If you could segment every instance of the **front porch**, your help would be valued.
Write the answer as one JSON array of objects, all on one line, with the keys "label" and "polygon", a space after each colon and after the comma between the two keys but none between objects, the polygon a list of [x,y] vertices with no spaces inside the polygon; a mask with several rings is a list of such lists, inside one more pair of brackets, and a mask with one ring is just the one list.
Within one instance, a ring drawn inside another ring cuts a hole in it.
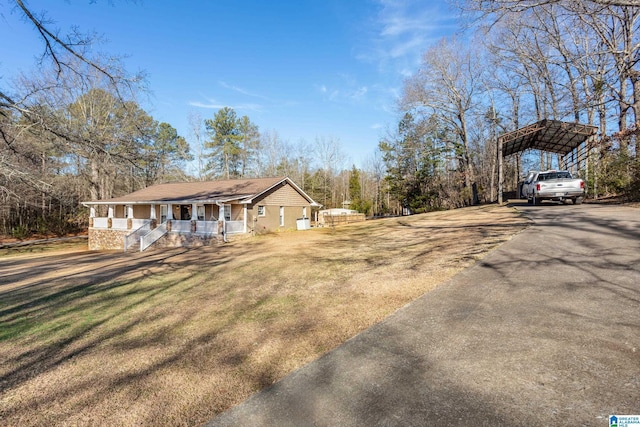
[{"label": "front porch", "polygon": [[99,216],[95,205],[90,205],[89,232],[89,250],[144,250],[153,245],[164,247],[194,246],[214,244],[228,236],[247,232],[246,208],[242,206],[207,204],[168,204],[107,205],[106,216]]}]

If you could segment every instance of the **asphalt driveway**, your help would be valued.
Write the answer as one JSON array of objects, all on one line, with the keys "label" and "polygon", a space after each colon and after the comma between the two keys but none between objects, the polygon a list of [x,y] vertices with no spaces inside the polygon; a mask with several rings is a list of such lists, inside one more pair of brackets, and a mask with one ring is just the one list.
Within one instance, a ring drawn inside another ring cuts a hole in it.
[{"label": "asphalt driveway", "polygon": [[210,422],[207,426],[400,425],[469,426],[608,425],[609,414],[640,414],[640,209],[620,206],[583,205],[579,206],[544,204],[540,206],[516,206],[535,223],[472,267],[331,352],[300,369]]}]

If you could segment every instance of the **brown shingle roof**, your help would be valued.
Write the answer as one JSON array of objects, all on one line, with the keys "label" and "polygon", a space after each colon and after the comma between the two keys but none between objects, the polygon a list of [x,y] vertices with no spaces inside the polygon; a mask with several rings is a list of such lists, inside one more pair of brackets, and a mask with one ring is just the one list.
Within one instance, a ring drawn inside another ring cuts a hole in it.
[{"label": "brown shingle roof", "polygon": [[160,184],[148,187],[123,196],[105,200],[84,202],[88,204],[110,204],[164,202],[189,202],[222,201],[253,198],[283,181],[289,179],[285,177],[277,177],[273,178],[242,179],[213,181],[204,181]]}]

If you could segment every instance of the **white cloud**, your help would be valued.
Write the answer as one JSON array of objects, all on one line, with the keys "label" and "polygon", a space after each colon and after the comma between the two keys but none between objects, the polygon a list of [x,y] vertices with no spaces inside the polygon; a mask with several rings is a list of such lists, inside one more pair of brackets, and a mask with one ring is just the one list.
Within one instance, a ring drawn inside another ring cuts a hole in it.
[{"label": "white cloud", "polygon": [[260,112],[263,111],[263,106],[260,104],[248,103],[244,103],[246,104],[240,104],[234,107],[231,107],[239,111],[243,110],[247,110],[256,112]]},{"label": "white cloud", "polygon": [[189,100],[188,105],[195,107],[210,109],[219,109],[227,106],[220,103],[214,99],[206,99],[206,102],[198,101],[190,101]]},{"label": "white cloud", "polygon": [[418,17],[414,16],[405,16],[401,15],[407,11],[393,11],[385,20],[384,16],[382,20],[383,27],[380,33],[381,36],[387,36],[391,37],[403,35],[403,34],[428,33],[438,29],[437,26],[427,23],[433,19],[433,14],[430,10]]},{"label": "white cloud", "polygon": [[206,101],[189,101],[188,104],[189,106],[208,109],[220,109],[226,107],[228,107],[238,111],[247,110],[252,111],[259,112],[263,111],[264,107],[260,104],[252,103],[240,103],[236,104],[232,103],[222,103],[214,99],[206,99]]},{"label": "white cloud", "polygon": [[366,86],[364,86],[359,88],[352,93],[351,97],[355,99],[357,99],[361,98],[367,94],[368,90]]},{"label": "white cloud", "polygon": [[267,100],[268,98],[264,96],[259,94],[253,93],[243,88],[229,84],[223,81],[218,81],[219,85],[225,88],[247,96]]},{"label": "white cloud", "polygon": [[427,50],[430,45],[445,35],[453,33],[456,29],[456,18],[446,11],[446,4],[441,0],[377,0],[380,7],[373,24],[372,33],[366,47],[358,51],[356,57],[362,61],[378,63],[380,69],[406,75],[406,68],[415,70],[423,52]]}]

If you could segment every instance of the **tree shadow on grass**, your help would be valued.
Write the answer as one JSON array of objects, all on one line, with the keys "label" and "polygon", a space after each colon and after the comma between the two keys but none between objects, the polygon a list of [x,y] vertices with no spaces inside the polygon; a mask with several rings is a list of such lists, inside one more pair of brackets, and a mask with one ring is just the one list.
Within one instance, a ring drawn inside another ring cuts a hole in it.
[{"label": "tree shadow on grass", "polygon": [[[172,369],[186,369],[192,375],[218,369],[231,372],[244,364],[256,349],[268,345],[274,347],[274,354],[287,354],[285,344],[272,345],[273,336],[267,334],[254,336],[251,346],[226,335],[241,325],[268,325],[277,321],[281,304],[295,304],[294,300],[271,298],[268,294],[282,285],[270,279],[263,290],[265,274],[234,276],[233,271],[268,270],[268,253],[257,263],[243,262],[254,248],[250,245],[233,245],[220,251],[203,248],[171,250],[124,258],[121,254],[92,254],[92,258],[81,257],[69,267],[69,273],[50,279],[30,274],[28,284],[3,292],[0,304],[1,342],[0,394],[26,393],[41,378],[69,378],[52,387],[46,387],[21,404],[16,400],[0,400],[0,414],[8,420],[20,420],[26,413],[38,423],[48,420],[57,423],[75,422],[69,408],[73,401],[78,413],[84,414],[97,404],[110,406],[114,391],[129,390],[135,394],[148,394],[152,383]],[[141,358],[141,367],[117,367],[107,358],[103,364],[117,369],[112,372],[88,372],[85,378],[74,374],[74,365],[87,367],[96,363],[96,356],[109,357],[131,353],[131,358]],[[244,380],[254,391],[268,385],[284,374],[278,364],[281,359],[267,360]],[[286,330],[275,330],[275,335],[303,334],[314,327],[316,321],[303,313]],[[122,411],[109,410],[109,414],[96,415],[99,424],[101,415],[117,423]],[[154,409],[159,415],[172,413],[171,401]],[[193,422],[193,414],[182,414],[178,423]],[[209,419],[216,407],[215,399],[201,421]],[[139,418],[143,424],[157,424],[161,418]],[[61,259],[54,258],[48,268],[53,268]],[[49,409],[64,407],[62,413]],[[43,264],[40,271],[49,271]],[[170,389],[158,391],[166,394]]]},{"label": "tree shadow on grass", "polygon": [[[640,318],[640,241],[628,233],[639,221],[604,216],[604,212],[575,214],[564,221],[545,212],[539,216],[531,214],[537,224],[472,268],[336,349],[211,421],[207,426],[258,425],[391,425],[590,425],[605,420],[608,414],[635,411],[640,390],[637,378]],[[603,234],[613,239],[602,241]]]}]

